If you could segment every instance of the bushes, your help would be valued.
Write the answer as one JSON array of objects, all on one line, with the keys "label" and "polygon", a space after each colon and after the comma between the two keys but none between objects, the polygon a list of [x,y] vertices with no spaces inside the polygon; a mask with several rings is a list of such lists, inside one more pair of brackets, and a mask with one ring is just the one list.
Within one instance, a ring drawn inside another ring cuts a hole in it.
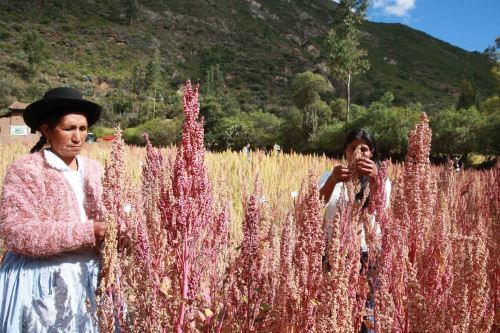
[{"label": "bushes", "polygon": [[126,143],[137,145],[146,145],[142,134],[148,133],[151,143],[156,146],[166,146],[174,144],[179,141],[181,132],[181,121],[178,117],[174,119],[152,119],[135,128],[129,128],[125,130],[123,136]]},{"label": "bushes", "polygon": [[[223,116],[219,108],[211,107],[209,110],[205,109],[206,112],[210,110],[214,112],[212,115],[206,113],[205,129],[207,130],[206,141],[207,147],[212,150],[241,149],[245,144],[250,143],[254,146],[259,147],[268,147],[277,144],[279,131],[282,121],[279,117],[270,113],[259,111],[255,111],[250,113],[238,112],[234,115],[230,116]],[[214,118],[214,114],[219,115],[219,118]]]},{"label": "bushes", "polygon": [[436,154],[449,155],[453,154],[465,156],[472,152],[484,154],[500,154],[500,114],[498,111],[497,97],[492,97],[482,104],[480,109],[474,106],[466,109],[460,109],[456,110],[451,108],[441,110],[440,112],[431,117],[431,125],[435,134],[433,144],[433,152]]},{"label": "bushes", "polygon": [[18,88],[11,83],[6,80],[2,79],[0,81],[0,108],[9,106],[10,104],[16,100],[16,96],[18,96],[20,92]]},{"label": "bushes", "polygon": [[115,130],[111,128],[101,127],[92,127],[88,130],[93,133],[97,138],[101,137],[105,137],[114,135]]}]

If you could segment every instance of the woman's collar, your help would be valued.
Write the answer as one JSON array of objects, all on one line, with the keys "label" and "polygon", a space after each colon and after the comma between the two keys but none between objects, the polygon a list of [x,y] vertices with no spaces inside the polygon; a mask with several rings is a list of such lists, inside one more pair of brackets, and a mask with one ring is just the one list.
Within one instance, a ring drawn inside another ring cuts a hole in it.
[{"label": "woman's collar", "polygon": [[82,167],[81,159],[79,155],[76,156],[77,166],[78,164],[78,170],[73,170],[59,157],[53,152],[49,149],[44,149],[43,152],[44,157],[48,164],[54,168],[63,171],[81,171]]}]

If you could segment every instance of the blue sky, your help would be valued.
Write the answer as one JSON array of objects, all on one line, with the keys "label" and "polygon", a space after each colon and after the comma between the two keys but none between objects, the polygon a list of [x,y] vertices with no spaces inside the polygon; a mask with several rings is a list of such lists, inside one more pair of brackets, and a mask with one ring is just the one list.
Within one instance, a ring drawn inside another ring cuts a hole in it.
[{"label": "blue sky", "polygon": [[413,28],[424,32],[432,36],[469,51],[477,51],[482,52],[488,46],[494,44],[495,38],[500,36],[500,0],[369,0],[368,20],[376,22],[403,23]]}]

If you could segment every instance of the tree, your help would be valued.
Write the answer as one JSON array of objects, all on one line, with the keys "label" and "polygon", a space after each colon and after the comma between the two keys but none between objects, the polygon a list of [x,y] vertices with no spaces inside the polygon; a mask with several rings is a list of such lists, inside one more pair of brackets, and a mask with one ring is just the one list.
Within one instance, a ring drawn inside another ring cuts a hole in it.
[{"label": "tree", "polygon": [[343,142],[344,144],[345,134],[344,123],[336,119],[335,118],[332,122],[324,125],[319,128],[317,134],[314,139],[315,140],[311,142],[310,146],[303,150],[305,152],[314,152],[320,154],[324,153],[330,156],[339,156],[343,155],[344,151]]},{"label": "tree", "polygon": [[297,76],[292,83],[292,98],[297,108],[301,110],[303,115],[303,132],[307,135],[309,140],[313,138],[318,127],[318,119],[322,116],[327,116],[331,115],[331,111],[326,103],[321,100],[320,94],[332,90],[323,76],[307,71],[297,75]]},{"label": "tree", "polygon": [[160,65],[158,57],[155,55],[148,63],[146,66],[145,70],[144,81],[144,86],[146,90],[153,91],[158,89],[160,87],[158,87],[160,80]]},{"label": "tree", "polygon": [[124,139],[127,143],[139,145],[145,145],[143,134],[148,132],[149,138],[154,146],[166,146],[174,144],[181,139],[182,129],[182,120],[178,118],[172,119],[162,119],[154,118],[147,121],[136,128],[129,128],[124,131]]},{"label": "tree", "polygon": [[489,60],[494,63],[496,63],[500,61],[500,36],[495,39],[495,44],[488,46],[483,52],[483,53],[487,58]]},{"label": "tree", "polygon": [[216,125],[213,131],[213,140],[210,149],[214,150],[235,149],[239,149],[252,140],[252,125],[250,120],[240,116],[223,117]]},{"label": "tree", "polygon": [[478,102],[477,89],[473,83],[469,80],[463,80],[461,85],[461,89],[459,97],[456,108],[459,109],[465,108],[464,109],[468,108],[472,106],[477,106]]},{"label": "tree", "polygon": [[295,107],[292,107],[283,115],[281,125],[279,129],[279,137],[278,141],[283,148],[287,149],[291,149],[297,151],[299,151],[301,147],[304,143],[302,136],[296,134],[301,132],[302,128],[303,118],[302,111]]},{"label": "tree", "polygon": [[138,11],[139,9],[137,0],[123,0],[123,3],[125,11],[125,15],[129,25],[131,25],[138,15]]},{"label": "tree", "polygon": [[140,62],[134,66],[130,80],[130,85],[131,89],[135,94],[139,95],[143,88],[144,88],[145,82],[145,71],[143,66]]},{"label": "tree", "polygon": [[41,64],[46,57],[46,45],[43,39],[40,34],[36,31],[30,31],[24,35],[23,42],[23,49],[27,56],[31,74],[36,74],[36,67]]},{"label": "tree", "polygon": [[500,97],[497,95],[493,95],[481,103],[479,110],[482,116],[482,122],[478,131],[477,140],[478,152],[482,152],[484,154],[489,154],[500,155]]},{"label": "tree", "polygon": [[333,76],[338,78],[345,84],[347,91],[347,100],[345,120],[346,125],[348,121],[351,102],[351,84],[353,76],[364,72],[370,68],[369,62],[366,58],[367,54],[366,50],[360,47],[360,42],[361,34],[357,27],[365,15],[368,3],[367,0],[341,0],[334,15],[334,26],[329,32],[326,39],[326,45],[330,70]]},{"label": "tree", "polygon": [[497,106],[495,111],[484,115],[477,134],[476,139],[476,151],[485,154],[500,155],[500,102],[497,96],[496,100]]},{"label": "tree", "polygon": [[217,139],[217,135],[215,132],[216,126],[224,116],[224,113],[221,105],[216,97],[211,95],[207,95],[202,98],[200,105],[200,115],[204,118],[205,141],[209,147],[213,146]]},{"label": "tree", "polygon": [[224,85],[224,76],[219,64],[211,66],[207,72],[206,77],[206,92],[208,96],[213,95],[218,97],[223,93]]},{"label": "tree", "polygon": [[375,101],[366,109],[361,106],[353,105],[353,110],[360,115],[356,119],[354,116],[346,129],[348,131],[354,128],[366,128],[377,140],[377,148],[380,158],[390,157],[396,159],[403,159],[405,155],[408,142],[408,134],[413,127],[418,123],[422,109],[421,104],[411,104],[404,107],[400,107],[392,106],[394,95],[390,92],[386,92],[379,100]]},{"label": "tree", "polygon": [[63,19],[66,19],[66,0],[63,0],[62,3],[62,15]]},{"label": "tree", "polygon": [[491,70],[491,74],[492,74],[496,82],[496,93],[499,94],[500,94],[500,63],[496,62],[498,63],[495,63]]},{"label": "tree", "polygon": [[277,140],[276,129],[281,126],[282,120],[275,115],[267,112],[263,112],[259,110],[251,113],[246,113],[246,115],[250,121],[252,128],[252,136],[251,141],[254,146],[261,147],[269,147],[278,142]]},{"label": "tree", "polygon": [[332,116],[338,120],[340,120],[344,119],[344,117],[347,101],[343,98],[337,98],[330,102],[330,107],[332,112]]},{"label": "tree", "polygon": [[160,91],[161,79],[160,52],[160,43],[156,38],[152,38],[153,57],[150,61],[146,66],[144,80],[144,85],[145,89],[149,92],[149,99],[153,99],[153,117],[155,117],[156,111],[156,103],[158,99],[163,100],[163,96],[158,94],[159,89]]},{"label": "tree", "polygon": [[440,111],[430,118],[430,125],[433,130],[432,147],[433,154],[456,155],[466,156],[469,152],[482,152],[485,150],[480,145],[481,138],[484,126],[484,116],[479,112],[475,106],[455,110],[451,107]]},{"label": "tree", "polygon": [[[56,6],[61,8],[62,19],[64,20],[66,19],[67,7],[67,0],[55,0],[53,1]],[[45,0],[42,4],[42,7],[45,6]],[[69,2],[69,6],[71,3],[72,2]]]},{"label": "tree", "polygon": [[413,127],[418,123],[421,112],[421,104],[411,104],[404,107],[389,106],[376,102],[371,105],[365,118],[365,127],[377,136],[377,147],[380,157],[392,157],[396,159],[404,159],[408,143],[408,134]]},{"label": "tree", "polygon": [[496,47],[492,45],[489,45],[483,52],[483,54],[487,59],[488,60],[492,62],[496,62],[497,60],[497,56]]}]

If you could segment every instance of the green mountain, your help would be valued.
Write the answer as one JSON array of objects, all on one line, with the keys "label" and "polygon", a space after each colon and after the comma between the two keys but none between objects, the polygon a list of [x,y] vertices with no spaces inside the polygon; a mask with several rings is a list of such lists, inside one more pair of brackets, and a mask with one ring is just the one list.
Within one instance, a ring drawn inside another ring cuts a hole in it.
[{"label": "green mountain", "polygon": [[[322,40],[331,26],[331,14],[336,5],[330,0],[299,1],[295,0],[162,0],[138,1],[137,7],[129,7],[133,0],[111,1],[82,0],[78,1],[54,0],[22,1],[2,0],[0,7],[0,108],[14,99],[29,101],[40,96],[47,88],[62,84],[77,86],[110,109],[120,107],[116,101],[122,95],[130,100],[134,86],[134,72],[147,72],[146,64],[158,56],[161,83],[158,94],[168,100],[166,90],[175,91],[187,78],[204,86],[207,70],[218,63],[222,71],[227,92],[232,95],[243,111],[263,110],[273,112],[287,108],[291,103],[289,92],[291,82],[295,75],[306,70],[311,70],[328,76]],[[420,101],[429,110],[456,103],[463,78],[471,80],[483,97],[489,95],[495,85],[490,74],[491,64],[479,53],[466,51],[401,24],[387,24],[364,22],[362,26],[364,47],[368,50],[372,70],[355,78],[353,85],[354,102],[365,105],[377,99],[386,91],[393,91],[397,106]],[[23,41],[29,31],[38,31],[45,43],[45,58],[33,73],[29,68],[27,55],[23,48]],[[343,88],[333,78],[329,77],[340,95]],[[109,96],[114,96],[114,102],[109,102]]]}]

